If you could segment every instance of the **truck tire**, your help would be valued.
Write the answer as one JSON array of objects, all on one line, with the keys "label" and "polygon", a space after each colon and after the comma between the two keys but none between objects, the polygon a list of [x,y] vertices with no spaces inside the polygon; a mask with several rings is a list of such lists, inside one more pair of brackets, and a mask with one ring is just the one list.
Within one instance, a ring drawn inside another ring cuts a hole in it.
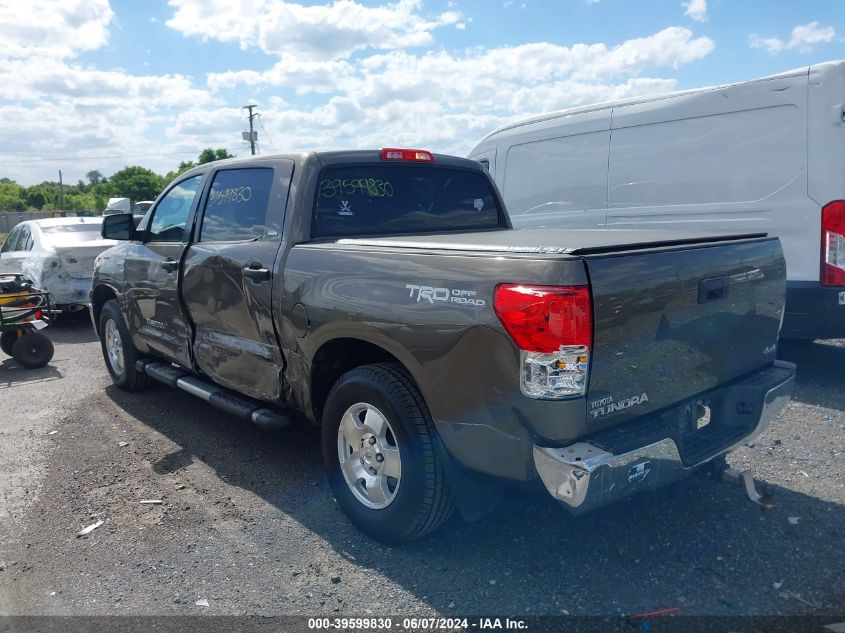
[{"label": "truck tire", "polygon": [[448,519],[454,507],[447,484],[439,440],[425,402],[406,372],[397,364],[374,364],[351,369],[335,383],[328,396],[322,420],[322,448],[330,485],[339,504],[355,526],[374,539],[391,544],[406,542],[434,531]]},{"label": "truck tire", "polygon": [[17,331],[5,331],[0,334],[0,348],[7,356],[12,356],[12,348],[18,337],[17,335]]},{"label": "truck tire", "polygon": [[126,391],[132,392],[140,390],[147,386],[150,378],[145,374],[137,371],[135,364],[140,357],[139,353],[132,342],[118,303],[113,299],[106,302],[101,311],[99,326],[101,347],[106,366],[115,385]]},{"label": "truck tire", "polygon": [[43,367],[49,363],[53,356],[54,352],[54,346],[48,337],[43,334],[37,332],[33,332],[20,337],[16,340],[12,346],[12,356],[18,364],[29,369],[34,369]]}]

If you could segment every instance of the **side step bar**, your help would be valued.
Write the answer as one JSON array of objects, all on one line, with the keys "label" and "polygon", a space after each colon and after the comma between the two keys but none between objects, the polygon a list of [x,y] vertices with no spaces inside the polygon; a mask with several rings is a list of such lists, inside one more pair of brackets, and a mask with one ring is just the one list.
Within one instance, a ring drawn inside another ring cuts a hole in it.
[{"label": "side step bar", "polygon": [[279,430],[292,425],[294,418],[292,413],[268,408],[265,404],[229,390],[184,371],[167,363],[141,359],[136,362],[137,370],[166,385],[183,390],[207,402],[218,409],[242,419],[253,423],[263,430]]}]

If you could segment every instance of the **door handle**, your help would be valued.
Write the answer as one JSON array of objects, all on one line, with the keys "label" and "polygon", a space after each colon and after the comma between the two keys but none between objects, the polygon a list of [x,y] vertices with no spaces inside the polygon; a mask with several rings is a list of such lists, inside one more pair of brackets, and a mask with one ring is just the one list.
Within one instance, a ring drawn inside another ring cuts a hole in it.
[{"label": "door handle", "polygon": [[243,268],[244,275],[252,281],[257,283],[270,280],[270,270],[264,267],[261,263],[254,262]]},{"label": "door handle", "polygon": [[161,262],[161,267],[168,272],[173,272],[179,268],[179,262],[170,258],[169,258]]}]

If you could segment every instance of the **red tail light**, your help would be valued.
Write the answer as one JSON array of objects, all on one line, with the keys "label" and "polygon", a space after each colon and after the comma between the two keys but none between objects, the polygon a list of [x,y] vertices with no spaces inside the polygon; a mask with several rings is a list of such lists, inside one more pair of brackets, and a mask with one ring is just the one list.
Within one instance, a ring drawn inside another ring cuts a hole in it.
[{"label": "red tail light", "polygon": [[421,162],[434,162],[434,158],[431,152],[425,150],[409,149],[387,148],[381,150],[381,160],[387,160],[410,161]]},{"label": "red tail light", "polygon": [[821,284],[828,286],[845,286],[845,201],[834,201],[826,205],[822,210],[821,268]]},{"label": "red tail light", "polygon": [[508,333],[521,350],[530,352],[549,353],[557,352],[562,346],[584,346],[588,348],[592,346],[592,316],[589,290],[588,286],[530,286],[510,284],[503,284],[496,288],[494,296],[494,310]]}]

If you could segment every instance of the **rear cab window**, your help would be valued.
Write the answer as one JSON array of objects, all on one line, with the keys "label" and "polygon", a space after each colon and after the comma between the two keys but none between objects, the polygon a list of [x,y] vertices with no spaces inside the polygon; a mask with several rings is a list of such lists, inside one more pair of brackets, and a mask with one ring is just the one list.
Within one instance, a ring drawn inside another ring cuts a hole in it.
[{"label": "rear cab window", "polygon": [[488,179],[481,172],[456,168],[408,164],[398,165],[363,164],[359,166],[325,167],[319,178],[312,232],[313,238],[328,238],[487,230],[507,227],[506,219]]}]

